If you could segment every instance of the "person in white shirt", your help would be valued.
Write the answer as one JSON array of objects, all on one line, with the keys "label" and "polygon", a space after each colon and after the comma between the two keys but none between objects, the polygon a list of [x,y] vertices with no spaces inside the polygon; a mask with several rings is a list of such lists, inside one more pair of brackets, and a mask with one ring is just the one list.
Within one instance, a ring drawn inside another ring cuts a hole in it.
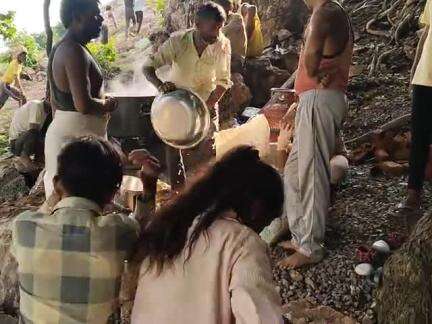
[{"label": "person in white shirt", "polygon": [[45,99],[43,100],[33,100],[28,102],[16,110],[11,121],[9,132],[10,150],[15,156],[19,157],[18,161],[18,165],[21,170],[28,172],[37,168],[31,156],[35,155],[35,160],[38,160],[38,157],[43,156],[44,134],[44,129],[46,132],[45,122],[51,113],[51,107],[49,102]]}]

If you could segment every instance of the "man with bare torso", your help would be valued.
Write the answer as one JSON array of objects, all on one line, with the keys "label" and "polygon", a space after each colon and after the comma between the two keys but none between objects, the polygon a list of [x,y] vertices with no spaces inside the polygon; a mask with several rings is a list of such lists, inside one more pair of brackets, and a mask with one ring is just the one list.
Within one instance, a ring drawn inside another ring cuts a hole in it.
[{"label": "man with bare torso", "polygon": [[280,262],[281,267],[296,268],[308,264],[319,262],[324,256],[324,239],[326,219],[330,202],[330,167],[329,162],[336,149],[335,135],[340,129],[347,110],[346,92],[353,49],[353,33],[349,18],[341,5],[334,1],[326,0],[305,0],[306,4],[313,12],[305,33],[305,42],[301,52],[295,86],[295,90],[299,97],[299,105],[297,113],[293,147],[285,168],[286,209],[292,240],[281,245],[295,253]]},{"label": "man with bare torso", "polygon": [[45,153],[46,171],[44,179],[45,191],[47,199],[53,192],[53,178],[57,171],[57,158],[64,144],[77,136],[93,135],[106,138],[109,113],[116,109],[118,103],[112,98],[103,98],[103,76],[99,66],[86,47],[91,40],[99,37],[103,20],[97,0],[61,0],[61,20],[66,30],[62,39],[56,44],[51,52],[48,65],[48,75],[51,92],[51,101],[53,112],[53,121],[48,129],[45,141]]}]

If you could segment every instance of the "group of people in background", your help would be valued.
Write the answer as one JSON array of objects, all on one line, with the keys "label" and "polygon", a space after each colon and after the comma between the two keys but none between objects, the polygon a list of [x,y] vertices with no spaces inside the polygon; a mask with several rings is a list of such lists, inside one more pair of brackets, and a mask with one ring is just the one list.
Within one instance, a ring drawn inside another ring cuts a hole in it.
[{"label": "group of people in background", "polygon": [[[103,78],[99,67],[85,45],[100,35],[103,22],[98,0],[61,0],[61,20],[66,29],[65,35],[53,48],[48,63],[49,94],[45,101],[35,101],[17,109],[11,125],[11,149],[28,168],[30,156],[36,154],[43,138],[45,163],[44,187],[47,199],[38,211],[28,211],[18,216],[14,224],[12,251],[18,262],[20,289],[20,315],[22,323],[103,323],[115,321],[121,307],[130,304],[132,323],[283,323],[280,297],[273,281],[268,246],[258,236],[265,227],[282,218],[287,221],[293,238],[281,245],[293,253],[279,264],[282,268],[296,268],[321,261],[325,254],[324,243],[325,225],[330,204],[332,179],[335,174],[333,157],[343,155],[339,132],[348,109],[346,93],[354,43],[354,33],[349,17],[341,5],[333,0],[304,0],[313,12],[304,36],[295,85],[300,100],[295,110],[290,110],[283,120],[294,119],[294,138],[283,176],[260,159],[258,151],[248,146],[237,147],[216,162],[211,161],[210,138],[203,142],[208,154],[198,147],[198,154],[204,157],[206,168],[197,178],[181,185],[176,196],[159,209],[155,209],[157,182],[161,172],[161,162],[144,150],[136,150],[125,156],[117,146],[107,140],[107,125],[110,113],[117,108],[117,101],[103,94]],[[253,57],[261,55],[264,45],[256,7],[226,0],[202,4],[195,13],[195,28],[174,34],[143,62],[143,74],[162,93],[181,88],[189,89],[201,97],[215,118],[217,130],[218,102],[231,85],[231,67],[234,57]],[[425,153],[430,141],[418,136],[430,133],[430,128],[420,120],[425,117],[419,95],[427,95],[428,75],[422,70],[429,66],[424,56],[431,45],[427,28],[414,81],[413,142],[412,158]],[[122,183],[124,165],[128,161],[139,167],[143,191],[137,198],[133,214],[104,213],[104,209],[112,203]],[[18,78],[26,54],[22,51],[12,62],[0,84],[0,97],[26,101]],[[419,198],[422,181],[418,176],[424,167],[422,160],[411,165],[410,187]],[[127,36],[130,23],[136,24],[137,1],[125,0]],[[157,69],[167,65],[172,68],[168,79],[161,80]],[[429,0],[422,21],[429,26],[432,8]],[[47,131],[43,130],[49,111],[54,117]],[[107,8],[107,16],[116,24],[111,8]],[[120,300],[121,277],[125,286]]]}]

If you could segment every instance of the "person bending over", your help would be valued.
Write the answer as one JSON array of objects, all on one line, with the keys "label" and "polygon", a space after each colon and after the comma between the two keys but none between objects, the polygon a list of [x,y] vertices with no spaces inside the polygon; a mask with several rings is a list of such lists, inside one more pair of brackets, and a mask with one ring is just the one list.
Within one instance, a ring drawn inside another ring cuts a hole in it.
[{"label": "person bending over", "polygon": [[[33,100],[20,107],[15,111],[10,125],[9,134],[10,148],[12,153],[18,157],[20,171],[27,173],[39,168],[34,162],[43,158],[43,150],[46,127],[44,127],[49,120],[52,120],[51,113],[51,106],[47,97],[43,100]],[[35,156],[34,160],[32,160],[32,156]]]},{"label": "person bending over", "polygon": [[0,80],[0,109],[4,106],[6,102],[10,97],[19,102],[20,106],[26,103],[26,97],[23,90],[20,79],[22,68],[27,56],[27,52],[25,50],[21,50],[17,55],[9,64],[6,71],[3,76]]},{"label": "person bending over", "polygon": [[[54,179],[55,195],[37,212],[27,211],[18,216],[14,223],[12,250],[18,264],[20,291],[20,315],[22,323],[107,323],[109,317],[117,311],[120,282],[125,261],[138,237],[139,225],[135,220],[125,215],[117,214],[103,215],[103,208],[112,201],[122,182],[122,159],[117,150],[107,141],[92,137],[87,137],[74,140],[65,146],[59,155],[57,173]],[[139,218],[140,210],[145,210],[145,206],[139,200],[135,214]],[[147,162],[140,162],[144,169]]]},{"label": "person bending over", "polygon": [[[260,160],[258,151],[250,147],[240,147],[228,153],[211,167],[205,174],[168,205],[148,217],[142,225],[142,233],[135,249],[132,265],[140,269],[131,323],[185,324],[196,323],[213,323],[226,324],[230,323],[267,324],[282,323],[280,299],[274,285],[267,245],[259,238],[258,233],[274,219],[281,215],[283,207],[283,185],[279,175],[273,168]],[[160,305],[171,305],[166,308]]]},{"label": "person bending over", "polygon": [[[153,54],[144,62],[143,73],[150,82],[163,93],[173,91],[177,88],[187,89],[198,95],[206,104],[211,113],[215,118],[215,122],[208,137],[196,147],[183,155],[187,170],[194,169],[210,160],[213,156],[213,132],[219,126],[217,104],[225,93],[231,86],[231,48],[229,40],[220,32],[226,18],[223,8],[212,1],[199,7],[195,17],[195,28],[174,34]],[[184,181],[184,177],[181,171],[183,169],[177,167],[179,159],[179,152],[173,150],[170,154],[174,172],[171,172],[176,178],[171,181],[176,187],[180,187]],[[171,70],[167,82],[162,82],[156,74],[156,70],[164,66],[170,66]]]}]

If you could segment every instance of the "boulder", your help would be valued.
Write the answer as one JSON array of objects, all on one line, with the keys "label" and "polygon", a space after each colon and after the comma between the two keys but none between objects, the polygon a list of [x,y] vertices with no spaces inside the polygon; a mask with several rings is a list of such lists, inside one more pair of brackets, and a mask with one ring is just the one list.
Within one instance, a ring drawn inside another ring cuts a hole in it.
[{"label": "boulder", "polygon": [[[306,22],[309,15],[308,9],[302,0],[251,0],[250,3],[257,5],[258,9],[258,13],[261,19],[263,32],[266,44],[271,44],[273,37],[278,37],[274,31],[285,30],[283,36],[288,35],[286,31],[293,34],[297,37],[301,36]],[[165,20],[164,25],[168,32],[172,32],[183,29],[190,28],[193,24],[194,12],[199,5],[205,1],[202,0],[169,0],[164,15]]]},{"label": "boulder", "polygon": [[252,106],[257,107],[262,107],[269,101],[271,94],[271,88],[278,88],[290,77],[290,73],[286,70],[281,69],[272,65],[270,59],[262,57],[260,58],[246,60],[245,65],[245,72],[244,76],[246,84],[250,89],[253,96],[251,103]]},{"label": "boulder", "polygon": [[5,165],[0,168],[0,200],[14,200],[17,196],[21,196],[28,193],[29,189],[26,184],[26,181],[23,175],[18,172],[17,169],[9,165]]},{"label": "boulder", "polygon": [[270,43],[272,39],[275,35],[275,31],[284,29],[298,36],[302,34],[309,15],[309,12],[303,0],[252,0],[250,2],[256,5],[261,19],[263,32],[266,44]]},{"label": "boulder", "polygon": [[302,323],[317,324],[325,323],[340,324],[354,324],[358,323],[353,319],[329,307],[325,306],[321,306],[313,305],[306,300],[300,300],[291,302],[283,307],[283,311],[286,317],[289,321],[289,323],[298,324]]},{"label": "boulder", "polygon": [[221,125],[231,120],[239,115],[249,104],[252,98],[251,91],[245,83],[242,75],[238,73],[233,73],[231,77],[233,84],[230,90],[228,90],[222,99],[219,104],[219,120]]}]

